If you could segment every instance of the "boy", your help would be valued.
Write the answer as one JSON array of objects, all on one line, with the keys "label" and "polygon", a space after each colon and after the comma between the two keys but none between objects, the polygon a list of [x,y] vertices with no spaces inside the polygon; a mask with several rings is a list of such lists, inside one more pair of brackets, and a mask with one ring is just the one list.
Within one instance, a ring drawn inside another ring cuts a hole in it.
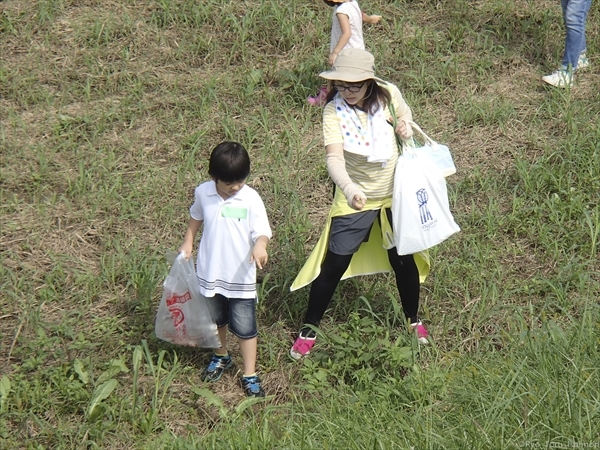
[{"label": "boy", "polygon": [[247,396],[265,397],[260,378],[256,374],[257,335],[256,316],[256,265],[261,270],[268,260],[267,245],[272,235],[265,208],[259,194],[244,183],[250,172],[250,161],[248,153],[241,144],[234,142],[223,142],[215,147],[210,156],[209,173],[212,179],[199,185],[195,190],[195,200],[190,209],[191,218],[180,250],[189,258],[192,254],[194,238],[203,223],[204,225],[197,256],[197,275],[201,292],[206,298],[211,315],[217,324],[221,345],[214,353],[202,376],[203,381],[212,382],[218,381],[226,369],[232,366],[233,362],[226,348],[227,325],[232,333],[238,337],[244,368],[241,384]]}]

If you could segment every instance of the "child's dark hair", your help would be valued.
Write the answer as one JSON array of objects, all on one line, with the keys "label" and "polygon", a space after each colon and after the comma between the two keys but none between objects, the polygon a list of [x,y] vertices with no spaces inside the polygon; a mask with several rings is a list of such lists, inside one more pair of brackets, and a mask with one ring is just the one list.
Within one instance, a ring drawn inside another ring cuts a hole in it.
[{"label": "child's dark hair", "polygon": [[324,4],[325,2],[328,6],[333,7],[340,5],[340,2],[336,2],[328,0],[324,0]]},{"label": "child's dark hair", "polygon": [[215,180],[231,183],[245,180],[249,176],[250,170],[250,159],[247,151],[240,143],[234,142],[222,142],[215,147],[211,153],[209,163],[208,174]]},{"label": "child's dark hair", "polygon": [[[388,90],[379,85],[375,80],[370,79],[366,81],[368,85],[366,94],[363,100],[362,109],[364,111],[371,114],[375,114],[381,105],[385,108],[387,106],[391,103],[391,96]],[[326,98],[326,103],[331,102],[337,93],[333,81],[329,81],[328,85],[329,91]]]}]

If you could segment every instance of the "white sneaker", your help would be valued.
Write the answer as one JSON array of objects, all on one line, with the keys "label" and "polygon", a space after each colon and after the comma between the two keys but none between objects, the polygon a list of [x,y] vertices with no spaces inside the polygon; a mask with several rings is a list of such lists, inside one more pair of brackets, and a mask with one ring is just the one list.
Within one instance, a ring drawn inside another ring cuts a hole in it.
[{"label": "white sneaker", "polygon": [[550,74],[542,77],[542,80],[546,83],[555,87],[563,88],[567,87],[571,87],[573,84],[573,72],[568,70],[560,69]]},{"label": "white sneaker", "polygon": [[590,67],[590,62],[586,55],[587,54],[581,54],[579,57],[576,69],[577,70],[585,69]]}]

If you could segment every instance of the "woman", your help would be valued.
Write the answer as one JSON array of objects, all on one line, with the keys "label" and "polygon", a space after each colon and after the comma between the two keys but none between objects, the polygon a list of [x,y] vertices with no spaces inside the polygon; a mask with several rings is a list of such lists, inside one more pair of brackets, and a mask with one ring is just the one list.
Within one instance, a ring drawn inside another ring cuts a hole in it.
[{"label": "woman", "polygon": [[359,49],[344,49],[338,56],[331,70],[319,75],[329,81],[329,92],[323,115],[323,127],[328,173],[336,185],[334,198],[327,225],[316,247],[291,286],[292,291],[312,283],[303,327],[290,352],[291,358],[298,359],[309,354],[316,340],[314,328],[319,325],[340,280],[357,275],[394,271],[405,316],[415,331],[420,342],[427,343],[428,334],[418,317],[420,284],[430,270],[427,253],[399,256],[393,243],[391,205],[395,166],[398,156],[398,148],[395,133],[402,139],[410,139],[412,131],[406,121],[412,120],[411,111],[397,87],[374,76],[374,58],[369,52]]}]

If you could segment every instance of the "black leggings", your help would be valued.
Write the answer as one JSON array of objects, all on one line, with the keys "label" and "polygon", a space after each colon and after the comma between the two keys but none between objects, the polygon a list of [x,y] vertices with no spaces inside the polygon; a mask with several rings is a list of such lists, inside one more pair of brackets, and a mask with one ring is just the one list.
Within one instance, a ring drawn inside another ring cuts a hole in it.
[{"label": "black leggings", "polygon": [[[335,290],[342,276],[348,267],[353,255],[339,255],[328,250],[319,275],[312,283],[309,296],[309,301],[304,323],[309,325],[318,326],[333,296]],[[413,255],[398,255],[395,247],[388,250],[388,258],[395,274],[396,283],[405,316],[413,323],[418,322],[418,314],[420,287],[419,273]]]}]

